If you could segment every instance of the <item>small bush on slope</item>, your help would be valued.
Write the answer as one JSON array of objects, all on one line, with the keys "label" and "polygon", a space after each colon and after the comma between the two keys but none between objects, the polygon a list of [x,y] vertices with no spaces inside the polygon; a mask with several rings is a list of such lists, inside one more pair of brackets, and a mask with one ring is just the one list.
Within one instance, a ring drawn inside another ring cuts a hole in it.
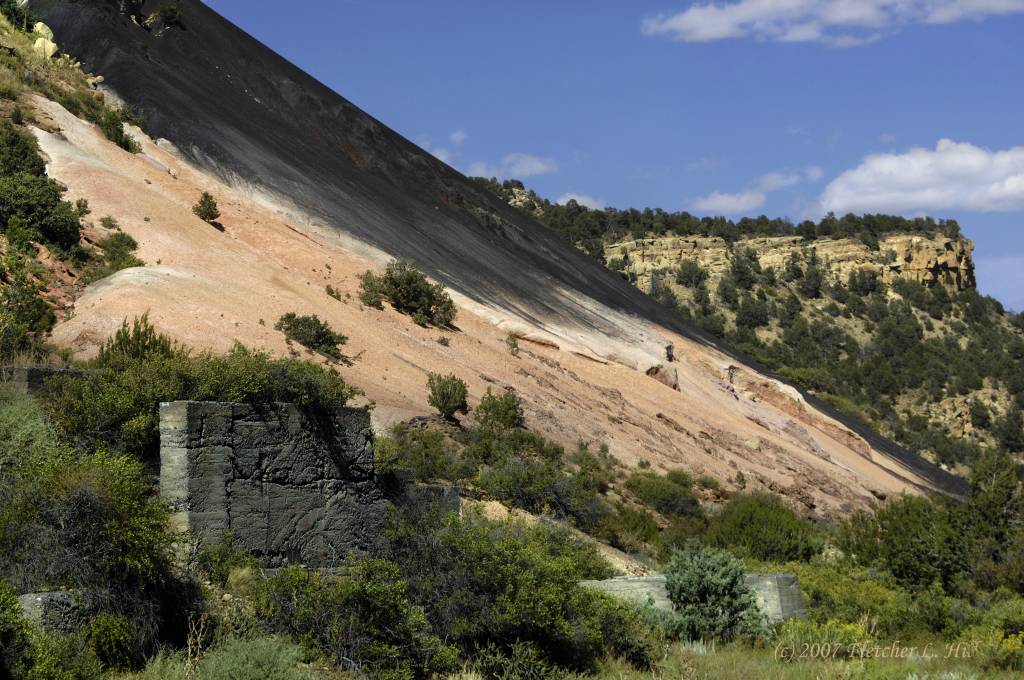
[{"label": "small bush on slope", "polygon": [[431,373],[428,377],[428,388],[429,392],[428,403],[432,406],[447,420],[453,420],[456,413],[468,413],[467,397],[468,393],[466,383],[452,374],[447,376]]},{"label": "small bush on slope", "polygon": [[80,215],[72,205],[62,199],[62,190],[56,182],[46,177],[22,172],[0,177],[0,229],[6,230],[13,217],[23,220],[24,227],[38,233],[42,241],[65,250],[70,249],[78,244],[80,239]]},{"label": "small bush on slope", "polygon": [[202,220],[212,224],[221,216],[216,200],[209,192],[203,192],[199,201],[193,207],[193,213]]},{"label": "small bush on slope", "polygon": [[151,659],[144,670],[137,676],[137,680],[312,680],[314,676],[299,665],[303,659],[303,651],[301,647],[276,637],[267,637],[252,639],[228,637],[206,651],[194,669],[189,669],[181,655],[162,652]]},{"label": "small bush on slope", "polygon": [[87,285],[124,269],[144,266],[145,262],[135,256],[134,252],[138,246],[137,242],[128,234],[121,232],[116,232],[96,242],[103,251],[102,259],[89,265],[82,274],[82,281]]},{"label": "small bush on slope", "polygon": [[442,284],[430,284],[426,277],[407,261],[395,260],[388,264],[384,274],[378,276],[369,271],[361,275],[360,300],[368,306],[379,307],[386,300],[398,311],[410,315],[417,324],[424,326],[431,324],[441,327],[450,326],[455,319],[456,309],[450,296]]},{"label": "small bush on slope", "polygon": [[345,362],[345,357],[341,352],[338,346],[347,343],[347,337],[334,331],[328,324],[322,321],[315,315],[307,315],[299,316],[294,313],[287,313],[281,317],[275,325],[275,329],[283,332],[288,340],[296,342],[309,349],[320,353],[336,361]]}]

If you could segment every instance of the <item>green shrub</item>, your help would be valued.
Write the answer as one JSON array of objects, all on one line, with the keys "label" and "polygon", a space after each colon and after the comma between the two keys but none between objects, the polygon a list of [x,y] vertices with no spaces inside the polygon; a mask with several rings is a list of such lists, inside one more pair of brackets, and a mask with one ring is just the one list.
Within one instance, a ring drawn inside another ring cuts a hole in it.
[{"label": "green shrub", "polygon": [[386,474],[398,469],[410,469],[417,480],[425,481],[442,479],[455,481],[472,476],[474,472],[472,467],[460,461],[452,447],[447,443],[443,434],[437,431],[414,429],[399,425],[392,430],[391,437],[377,437],[374,442],[375,462],[375,471],[379,474]]},{"label": "green shrub", "polygon": [[846,623],[863,622],[879,636],[888,637],[910,636],[920,633],[921,626],[911,618],[912,606],[909,594],[896,584],[891,577],[863,568],[852,568],[842,565],[814,563],[788,563],[784,569],[798,577],[810,620],[822,625],[831,620]]},{"label": "green shrub", "polygon": [[101,130],[108,139],[124,150],[133,153],[140,153],[141,147],[137,141],[129,134],[124,131],[125,116],[120,112],[112,109],[106,109],[101,115],[98,123]]},{"label": "green shrub", "polygon": [[172,340],[167,336],[159,332],[149,321],[148,312],[139,317],[135,318],[130,327],[126,318],[119,329],[101,345],[97,359],[97,365],[104,367],[115,367],[124,362],[158,357],[167,359],[176,355],[176,347]]},{"label": "green shrub", "polygon": [[702,512],[699,503],[692,493],[689,487],[680,485],[668,477],[663,477],[647,472],[632,475],[626,482],[626,487],[642,501],[662,514],[672,516],[700,516]]},{"label": "green shrub", "polygon": [[558,669],[552,667],[538,648],[527,642],[516,641],[504,648],[498,646],[492,643],[479,650],[475,655],[474,667],[484,680],[545,680],[559,676]]},{"label": "green shrub", "polygon": [[421,678],[454,670],[458,656],[456,651],[428,632],[423,611],[411,605],[397,565],[385,560],[370,560],[353,564],[345,576],[333,576],[289,566],[260,585],[257,597],[257,612],[272,632],[286,634],[330,656],[343,667],[358,674],[378,678]]},{"label": "green shrub", "polygon": [[510,332],[506,335],[505,342],[506,347],[510,355],[518,358],[520,350],[518,339],[515,335]]},{"label": "green shrub", "polygon": [[62,188],[54,181],[46,177],[22,172],[0,177],[0,224],[5,229],[13,216],[24,220],[24,225],[39,234],[45,243],[67,250],[78,244],[80,239],[80,216],[74,207],[62,198]]},{"label": "green shrub", "polygon": [[510,389],[506,390],[500,395],[494,395],[489,387],[474,412],[474,416],[478,424],[482,427],[502,429],[512,429],[523,428],[525,424],[522,403],[515,391]]},{"label": "green shrub", "polygon": [[20,131],[9,122],[5,120],[0,123],[0,175],[13,175],[19,173],[24,173],[35,176],[45,176],[45,164],[38,152],[38,145],[34,137]]},{"label": "green shrub", "polygon": [[19,4],[18,0],[0,0],[0,11],[12,25],[16,29],[23,31],[27,31],[34,21],[34,17]]},{"label": "green shrub", "polygon": [[967,568],[969,546],[966,528],[960,524],[959,519],[943,506],[925,497],[904,495],[890,501],[876,511],[875,517],[878,524],[879,556],[882,562],[900,582],[913,588],[925,588],[937,580],[949,587]]},{"label": "green shrub", "polygon": [[22,612],[16,593],[4,582],[0,579],[0,677],[9,678],[18,677],[29,662],[28,658],[31,647],[30,629],[27,621],[22,618]]},{"label": "green shrub", "polygon": [[347,343],[347,337],[334,331],[329,325],[322,321],[315,315],[307,315],[299,316],[294,313],[288,313],[280,317],[274,328],[283,332],[288,340],[294,341],[307,348],[317,352],[336,361],[344,362],[345,358],[338,346]]},{"label": "green shrub", "polygon": [[701,547],[692,542],[686,549],[675,552],[664,569],[667,590],[674,610],[668,625],[672,634],[684,640],[728,641],[753,637],[763,634],[764,624],[753,594],[745,585],[745,571],[742,563],[726,552]]},{"label": "green shrub", "polygon": [[34,629],[32,633],[32,647],[29,659],[29,665],[23,675],[25,680],[95,680],[103,676],[103,666],[82,635],[60,635]]},{"label": "green shrub", "polygon": [[477,513],[465,512],[465,518],[427,516],[415,523],[399,522],[388,531],[389,555],[408,576],[410,599],[423,606],[433,629],[469,654],[492,644],[506,651],[513,642],[533,644],[549,665],[575,670],[592,670],[599,659],[607,655],[623,657],[641,668],[650,666],[653,652],[647,631],[636,612],[600,593],[580,588],[579,580],[608,577],[612,572],[594,548],[583,544],[564,529],[545,525],[529,527],[518,521],[488,521]]},{"label": "green shrub", "polygon": [[7,385],[0,384],[0,471],[9,470],[18,463],[29,457],[53,455],[59,448],[58,439],[47,421],[40,406],[34,398],[17,391]]},{"label": "green shrub", "polygon": [[101,261],[90,264],[83,273],[82,280],[87,285],[124,269],[145,266],[144,262],[133,254],[139,245],[128,233],[116,232],[96,242],[96,244],[104,251]]},{"label": "green shrub", "polygon": [[686,259],[682,261],[676,274],[676,281],[681,285],[692,288],[696,288],[705,282],[708,278],[708,273],[696,260],[690,259]]},{"label": "green shrub", "polygon": [[231,530],[225,530],[218,540],[204,542],[201,546],[197,556],[197,562],[200,569],[209,577],[211,581],[221,586],[226,585],[232,572],[238,569],[251,568],[258,566],[258,561],[252,556],[235,545],[234,535]]},{"label": "green shrub", "polygon": [[135,663],[136,639],[131,622],[119,615],[104,613],[92,618],[87,625],[86,636],[90,648],[106,669],[127,669]]},{"label": "green shrub", "polygon": [[819,552],[821,545],[810,522],[799,517],[780,500],[779,496],[757,493],[738,495],[717,515],[710,519],[705,540],[711,545],[735,550],[745,555],[767,561],[783,562],[799,560],[806,561]]},{"label": "green shrub", "polygon": [[212,224],[216,222],[221,216],[216,200],[209,192],[203,192],[199,201],[193,207],[193,213],[202,220]]},{"label": "green shrub", "polygon": [[378,276],[368,271],[360,276],[360,300],[368,306],[380,307],[385,299],[399,312],[410,315],[417,324],[425,326],[431,324],[441,327],[450,326],[455,319],[456,309],[450,296],[442,284],[430,284],[426,277],[409,262],[402,260],[395,260],[388,264],[383,275]]},{"label": "green shrub", "polygon": [[103,445],[129,453],[155,465],[159,446],[159,403],[179,400],[226,401],[253,404],[292,403],[318,412],[341,407],[358,392],[346,384],[336,372],[314,364],[294,359],[277,359],[238,345],[226,355],[218,356],[207,354],[191,355],[179,350],[168,350],[164,342],[149,336],[148,324],[138,330],[126,331],[124,343],[130,350],[147,352],[142,356],[133,356],[114,349],[103,355],[94,372],[83,376],[58,376],[50,380],[45,405],[49,418],[59,430],[74,441]]},{"label": "green shrub", "polygon": [[467,402],[468,388],[464,381],[452,374],[445,376],[439,374],[429,373],[427,385],[429,392],[428,403],[436,409],[441,416],[448,420],[453,420],[456,413],[468,413],[468,406]]}]

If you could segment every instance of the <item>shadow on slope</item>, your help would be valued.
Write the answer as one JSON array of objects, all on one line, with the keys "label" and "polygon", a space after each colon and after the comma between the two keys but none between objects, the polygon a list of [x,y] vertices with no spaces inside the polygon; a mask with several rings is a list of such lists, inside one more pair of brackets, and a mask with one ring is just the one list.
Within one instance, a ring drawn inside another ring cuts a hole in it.
[{"label": "shadow on slope", "polygon": [[[365,113],[196,0],[180,0],[183,27],[149,32],[120,13],[118,0],[32,0],[29,5],[54,31],[60,48],[80,59],[87,70],[104,75],[107,84],[124,100],[145,113],[147,133],[170,140],[187,158],[236,184],[242,183],[286,197],[316,221],[339,229],[395,257],[410,259],[432,276],[482,305],[503,309],[541,327],[560,326],[574,332],[593,332],[628,344],[641,342],[643,333],[614,322],[596,306],[586,304],[588,298],[622,314],[658,324],[734,356],[737,361],[769,374],[749,359],[728,350],[590,258]],[[811,397],[809,403],[853,429],[877,449],[947,492],[962,493],[963,482]],[[157,11],[157,3],[145,2],[145,12]]]}]

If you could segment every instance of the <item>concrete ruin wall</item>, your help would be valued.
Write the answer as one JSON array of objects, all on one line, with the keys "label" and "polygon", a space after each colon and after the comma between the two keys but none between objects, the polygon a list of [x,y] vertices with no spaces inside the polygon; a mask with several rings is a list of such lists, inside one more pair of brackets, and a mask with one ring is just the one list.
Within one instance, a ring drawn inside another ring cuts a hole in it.
[{"label": "concrete ruin wall", "polygon": [[35,366],[31,367],[0,367],[0,381],[7,384],[18,392],[34,396],[42,393],[45,389],[47,380],[52,377],[63,375],[72,375],[79,376],[84,375],[88,372],[72,369],[57,368],[44,366]]},{"label": "concrete ruin wall", "polygon": [[[771,623],[792,618],[806,619],[807,615],[797,576],[786,574],[763,574],[753,573],[746,575],[746,585],[754,593],[759,607]],[[666,578],[662,575],[640,577],[622,577],[597,581],[584,581],[580,585],[605,592],[620,599],[642,605],[649,605],[658,610],[670,612],[673,610],[666,586]]]},{"label": "concrete ruin wall", "polygon": [[345,408],[328,415],[314,415],[287,403],[260,407],[239,404],[208,402],[173,402],[160,405],[161,470],[160,493],[173,507],[178,528],[192,531],[200,540],[215,541],[230,529],[236,545],[273,566],[291,562],[314,566],[333,566],[343,561],[351,553],[368,553],[378,541],[391,504],[373,473],[373,454],[369,412],[365,409]]}]

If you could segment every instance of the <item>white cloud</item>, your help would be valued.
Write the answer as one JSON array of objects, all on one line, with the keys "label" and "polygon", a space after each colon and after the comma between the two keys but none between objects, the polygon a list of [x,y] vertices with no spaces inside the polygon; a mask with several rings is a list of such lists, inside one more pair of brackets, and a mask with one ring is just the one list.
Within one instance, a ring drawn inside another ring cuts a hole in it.
[{"label": "white cloud", "polygon": [[805,171],[805,177],[808,182],[812,183],[816,183],[820,181],[824,178],[825,173],[824,169],[819,166],[810,166]]},{"label": "white cloud", "polygon": [[579,204],[588,208],[598,210],[603,209],[606,205],[603,200],[588,195],[569,192],[559,197],[555,202],[560,205],[566,205],[570,200],[574,200]]},{"label": "white cloud", "polygon": [[877,154],[868,156],[855,168],[844,172],[827,186],[820,199],[822,210],[840,213],[851,212],[883,212],[906,213],[917,211],[960,210],[987,212],[1007,212],[1024,211],[1024,145],[1001,151],[993,151],[970,144],[943,139],[933,149],[913,148],[902,154]]},{"label": "white cloud", "polygon": [[465,131],[460,129],[452,132],[449,138],[452,143],[456,146],[462,146],[467,139],[468,135]]},{"label": "white cloud", "polygon": [[505,155],[498,165],[494,166],[483,163],[475,163],[470,166],[469,174],[474,176],[493,177],[504,179],[512,178],[522,179],[527,177],[555,173],[558,169],[558,163],[555,159],[519,152]]},{"label": "white cloud", "polygon": [[709,195],[695,200],[691,205],[691,209],[695,211],[722,214],[738,214],[752,211],[760,208],[766,203],[766,194],[759,191],[750,191],[732,194],[715,191]]},{"label": "white cloud", "polygon": [[661,15],[643,20],[642,29],[646,35],[670,35],[674,40],[686,42],[706,42],[734,38],[751,38],[784,42],[816,42],[842,47],[853,47],[873,42],[905,25],[914,23],[941,24],[1024,12],[1024,0],[740,0],[734,1],[695,3],[685,10],[671,15]]},{"label": "white cloud", "polygon": [[801,179],[800,175],[786,174],[777,172],[773,172],[759,177],[755,182],[755,186],[758,191],[765,193],[773,192],[800,183]]},{"label": "white cloud", "polygon": [[748,213],[763,207],[767,200],[768,194],[797,185],[805,181],[819,181],[823,175],[822,169],[812,165],[803,175],[794,173],[774,172],[768,173],[755,179],[746,190],[733,193],[715,191],[708,195],[694,200],[690,205],[690,209],[699,212],[725,214],[730,215]]}]

